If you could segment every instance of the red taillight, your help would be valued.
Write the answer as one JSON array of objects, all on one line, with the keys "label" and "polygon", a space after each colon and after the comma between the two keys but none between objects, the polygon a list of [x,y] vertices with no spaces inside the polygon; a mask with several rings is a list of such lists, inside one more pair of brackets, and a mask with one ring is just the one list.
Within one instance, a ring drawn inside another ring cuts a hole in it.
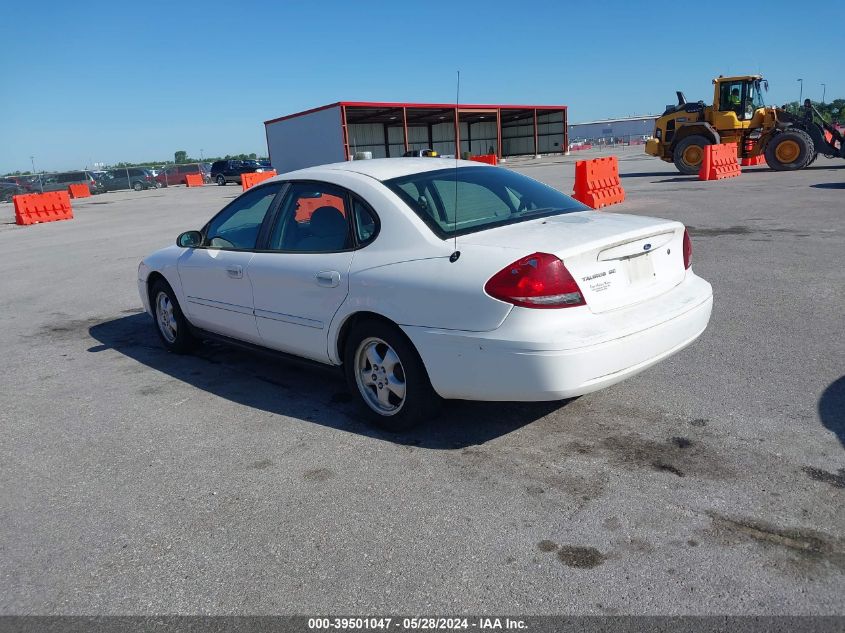
[{"label": "red taillight", "polygon": [[685,229],[683,240],[683,257],[685,269],[689,269],[691,265],[692,251],[692,244],[687,230]]},{"label": "red taillight", "polygon": [[561,308],[581,306],[586,304],[577,284],[560,259],[553,255],[545,253],[534,253],[511,264],[494,275],[485,285],[485,291],[494,298],[519,306],[533,308]]}]

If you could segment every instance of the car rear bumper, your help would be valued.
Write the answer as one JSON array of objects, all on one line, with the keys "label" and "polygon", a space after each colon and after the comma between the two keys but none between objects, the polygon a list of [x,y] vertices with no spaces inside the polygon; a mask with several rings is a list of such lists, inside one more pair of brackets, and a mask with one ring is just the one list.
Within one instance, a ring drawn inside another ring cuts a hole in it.
[{"label": "car rear bumper", "polygon": [[444,398],[498,401],[540,401],[557,400],[585,394],[612,385],[638,373],[688,346],[706,329],[712,310],[712,291],[710,284],[690,272],[682,283],[660,297],[611,313],[593,314],[586,308],[568,308],[565,314],[555,310],[514,310],[497,331],[476,333],[403,327],[422,357],[435,391]]}]

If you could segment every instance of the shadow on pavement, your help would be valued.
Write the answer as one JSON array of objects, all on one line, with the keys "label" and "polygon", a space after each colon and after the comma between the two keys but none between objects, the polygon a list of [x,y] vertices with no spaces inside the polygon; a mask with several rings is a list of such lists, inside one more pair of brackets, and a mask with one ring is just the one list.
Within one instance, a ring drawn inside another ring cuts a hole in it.
[{"label": "shadow on pavement", "polygon": [[845,161],[841,164],[819,164],[808,166],[803,169],[807,170],[832,170],[845,169]]},{"label": "shadow on pavement", "polygon": [[205,342],[194,354],[182,356],[169,353],[162,348],[149,315],[139,313],[103,322],[89,328],[89,335],[102,344],[87,349],[90,354],[112,349],[148,367],[217,396],[245,406],[395,443],[435,449],[455,449],[481,444],[516,430],[566,405],[568,401],[537,403],[488,403],[457,401],[446,402],[440,416],[419,429],[399,434],[386,433],[367,425],[364,413],[349,393],[341,372],[336,368],[319,366],[247,351],[214,342]]},{"label": "shadow on pavement", "polygon": [[845,376],[842,376],[831,384],[822,394],[819,401],[818,408],[820,418],[824,427],[836,434],[841,444],[845,447]]},{"label": "shadow on pavement", "polygon": [[[669,177],[674,174],[671,172],[661,171],[663,172],[641,172],[619,173],[620,179],[630,178],[653,177]],[[683,181],[694,180],[698,178],[694,174],[689,176],[677,177],[674,179]]]},{"label": "shadow on pavement", "polygon": [[831,189],[845,189],[845,182],[839,182],[835,183],[820,183],[809,185],[814,188]]}]

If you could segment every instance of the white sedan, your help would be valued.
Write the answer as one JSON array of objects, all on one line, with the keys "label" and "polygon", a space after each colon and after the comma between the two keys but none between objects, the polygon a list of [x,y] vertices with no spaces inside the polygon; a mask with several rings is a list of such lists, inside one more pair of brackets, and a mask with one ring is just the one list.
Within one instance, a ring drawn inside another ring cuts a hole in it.
[{"label": "white sedan", "polygon": [[544,401],[569,398],[607,387],[641,371],[689,345],[706,329],[712,309],[712,286],[691,271],[691,243],[683,225],[675,221],[594,211],[552,188],[510,170],[471,162],[426,158],[399,158],[337,163],[283,174],[246,191],[215,215],[201,230],[181,233],[176,244],[153,253],[141,262],[137,276],[140,295],[166,349],[183,353],[205,337],[255,346],[342,367],[349,385],[378,425],[393,430],[405,429],[433,414],[441,399]]}]

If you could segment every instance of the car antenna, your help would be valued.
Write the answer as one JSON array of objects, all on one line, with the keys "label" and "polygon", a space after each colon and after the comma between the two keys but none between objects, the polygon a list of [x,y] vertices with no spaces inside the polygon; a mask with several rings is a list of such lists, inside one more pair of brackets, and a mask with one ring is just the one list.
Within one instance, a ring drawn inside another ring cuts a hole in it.
[{"label": "car antenna", "polygon": [[455,202],[453,226],[454,250],[449,259],[450,263],[455,263],[459,259],[461,254],[457,247],[457,224],[458,202],[458,164],[460,148],[459,142],[460,136],[459,104],[460,88],[460,69],[457,73],[456,100],[455,119],[455,139],[456,143],[455,154],[455,194],[454,198]]}]

